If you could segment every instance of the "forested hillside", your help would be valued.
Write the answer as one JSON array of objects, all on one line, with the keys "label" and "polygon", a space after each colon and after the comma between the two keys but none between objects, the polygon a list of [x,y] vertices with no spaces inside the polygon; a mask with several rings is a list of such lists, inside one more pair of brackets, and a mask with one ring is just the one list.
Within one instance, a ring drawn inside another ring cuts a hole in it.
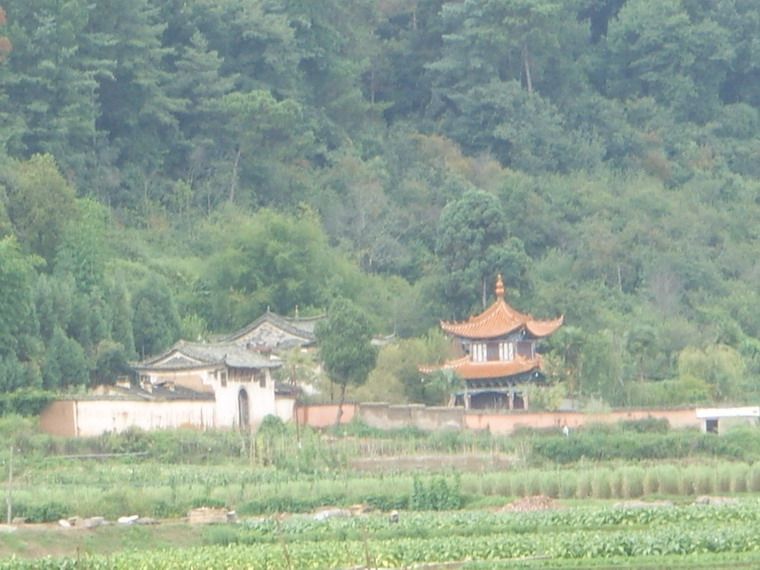
[{"label": "forested hillside", "polygon": [[377,334],[397,333],[401,343],[380,356],[373,380],[400,388],[408,399],[429,400],[414,373],[439,319],[461,319],[490,302],[497,272],[505,276],[508,303],[541,319],[565,314],[565,325],[547,344],[550,379],[566,392],[613,405],[753,400],[760,389],[760,25],[760,3],[752,0],[0,0],[0,236],[0,390],[77,390],[122,375],[128,361],[163,350],[179,338],[195,339],[238,328],[268,309],[285,315],[322,313],[335,297],[349,297],[369,314]]}]

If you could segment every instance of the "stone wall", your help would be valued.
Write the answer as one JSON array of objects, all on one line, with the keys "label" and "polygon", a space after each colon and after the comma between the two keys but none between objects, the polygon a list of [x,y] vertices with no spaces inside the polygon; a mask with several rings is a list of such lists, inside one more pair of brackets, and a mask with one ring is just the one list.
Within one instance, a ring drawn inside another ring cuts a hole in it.
[{"label": "stone wall", "polygon": [[195,401],[187,400],[156,402],[109,399],[80,399],[76,400],[62,400],[51,403],[40,415],[40,427],[44,433],[69,437],[86,437],[100,435],[104,433],[121,432],[131,427],[147,430],[187,427],[202,429],[214,428],[216,424],[214,401]]},{"label": "stone wall", "polygon": [[[345,404],[341,424],[349,423],[355,417],[369,426],[381,429],[400,429],[411,427],[429,431],[448,429],[487,430],[494,434],[509,434],[520,428],[553,429],[561,430],[565,425],[571,430],[593,423],[614,423],[626,420],[638,420],[650,418],[666,419],[673,428],[693,427],[704,428],[702,420],[697,417],[696,408],[674,409],[637,409],[617,410],[601,414],[590,414],[572,411],[553,412],[517,411],[466,411],[460,407],[427,407],[420,405],[392,405],[384,403],[364,403],[360,404]],[[337,405],[331,404],[300,406],[297,411],[300,423],[319,429],[334,425],[337,415]]]}]

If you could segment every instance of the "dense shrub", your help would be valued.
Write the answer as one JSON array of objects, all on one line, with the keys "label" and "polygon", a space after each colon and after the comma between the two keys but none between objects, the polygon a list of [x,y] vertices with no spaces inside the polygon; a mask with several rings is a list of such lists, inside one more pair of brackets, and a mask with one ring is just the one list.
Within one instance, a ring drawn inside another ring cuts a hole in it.
[{"label": "dense shrub", "polygon": [[51,501],[35,504],[23,504],[15,505],[15,514],[26,519],[27,522],[34,523],[53,522],[64,518],[70,516],[72,508],[59,502]]},{"label": "dense shrub", "polygon": [[256,515],[282,513],[301,513],[310,512],[317,508],[328,505],[340,507],[349,506],[349,501],[345,496],[325,494],[326,495],[304,496],[295,497],[293,496],[275,496],[247,502],[238,507],[237,512],[242,515]]},{"label": "dense shrub", "polygon": [[532,441],[532,450],[535,456],[544,458],[562,464],[566,464],[586,459],[604,461],[623,459],[632,460],[661,459],[674,459],[704,456],[741,460],[746,458],[745,451],[738,441],[710,434],[702,434],[694,432],[642,433],[629,432],[607,433],[595,431],[587,432],[578,431],[567,437],[559,436],[536,439]]},{"label": "dense shrub", "polygon": [[637,433],[666,433],[669,431],[670,427],[668,420],[664,418],[655,418],[650,416],[644,419],[632,420],[624,420],[619,422],[620,429],[623,431],[629,431]]},{"label": "dense shrub", "polygon": [[420,478],[415,477],[413,485],[413,490],[409,502],[409,510],[453,510],[461,508],[463,504],[463,497],[461,491],[461,482],[459,478],[455,478],[453,483],[449,484],[444,477],[437,477],[430,479],[427,484]]},{"label": "dense shrub", "polygon": [[56,393],[33,388],[21,389],[10,392],[4,392],[0,393],[0,416],[17,415],[29,417],[39,415],[44,408],[58,397]]}]

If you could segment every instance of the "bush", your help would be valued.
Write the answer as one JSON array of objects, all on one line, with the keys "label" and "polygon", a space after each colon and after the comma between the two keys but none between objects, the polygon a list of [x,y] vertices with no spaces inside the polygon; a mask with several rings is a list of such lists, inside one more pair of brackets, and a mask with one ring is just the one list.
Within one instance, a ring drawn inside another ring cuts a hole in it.
[{"label": "bush", "polygon": [[637,433],[666,433],[669,431],[670,427],[668,420],[664,418],[655,418],[650,416],[644,419],[632,420],[624,420],[619,422],[619,424],[621,431],[627,431]]},{"label": "bush", "polygon": [[34,523],[40,523],[58,521],[71,515],[71,508],[59,502],[51,501],[45,503],[26,505],[16,505],[15,510],[17,516],[26,518],[27,522]]},{"label": "bush", "polygon": [[254,515],[284,513],[304,513],[313,511],[315,508],[327,505],[342,506],[348,506],[345,496],[331,495],[317,495],[319,496],[305,497],[279,496],[259,499],[260,500],[249,501],[240,506],[236,511],[242,515]]},{"label": "bush", "polygon": [[642,496],[644,493],[645,472],[643,468],[636,466],[624,468],[622,472],[622,498],[634,498]]},{"label": "bush", "polygon": [[46,406],[57,398],[57,393],[31,388],[27,388],[9,392],[0,393],[0,415],[5,416],[9,415],[32,416],[37,416]]},{"label": "bush", "polygon": [[592,431],[576,432],[569,437],[557,436],[532,440],[532,450],[534,457],[542,457],[561,464],[573,463],[585,458],[598,461],[627,460],[675,459],[704,456],[740,460],[745,459],[745,453],[738,441],[713,434],[704,434],[688,431],[660,433],[640,432],[609,432],[596,429]]},{"label": "bush", "polygon": [[461,508],[463,502],[463,498],[460,489],[460,481],[457,477],[453,484],[449,485],[445,478],[441,477],[435,477],[426,485],[420,478],[415,478],[413,484],[413,490],[410,498],[408,507],[412,510],[453,510]]},{"label": "bush", "polygon": [[195,497],[191,502],[191,508],[228,508],[228,505],[222,500],[204,496],[202,497]]}]

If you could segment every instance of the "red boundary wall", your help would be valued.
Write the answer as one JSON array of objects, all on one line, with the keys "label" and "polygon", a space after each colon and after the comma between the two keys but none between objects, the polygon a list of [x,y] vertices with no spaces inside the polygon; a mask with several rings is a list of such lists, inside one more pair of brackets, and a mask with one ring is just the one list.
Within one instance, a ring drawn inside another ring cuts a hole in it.
[{"label": "red boundary wall", "polygon": [[[486,430],[495,434],[509,434],[520,428],[546,429],[567,427],[572,430],[588,424],[613,423],[626,420],[657,419],[666,419],[672,428],[701,427],[703,422],[696,416],[696,408],[672,409],[636,409],[614,410],[607,413],[590,413],[570,411],[550,412],[514,411],[510,412],[480,411],[466,411],[462,408],[435,408],[416,405],[401,406],[375,403],[369,404],[348,403],[344,405],[340,424],[347,424],[356,418],[370,426],[382,429],[397,429],[407,427],[415,427],[426,430],[456,429]],[[320,429],[335,425],[338,412],[338,404],[317,404],[298,407],[298,419],[301,424]]]}]

